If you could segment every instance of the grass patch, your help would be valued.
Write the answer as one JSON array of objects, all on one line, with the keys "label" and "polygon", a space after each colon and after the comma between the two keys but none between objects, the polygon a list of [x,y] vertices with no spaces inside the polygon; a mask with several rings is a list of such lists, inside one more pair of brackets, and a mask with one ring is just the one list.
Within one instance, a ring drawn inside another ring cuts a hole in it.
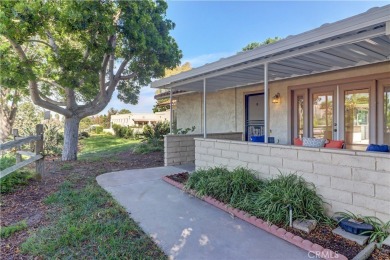
[{"label": "grass patch", "polygon": [[81,188],[76,188],[80,186],[80,176],[74,176],[71,180],[65,181],[61,186],[59,191],[47,197],[45,203],[50,204],[52,209],[49,215],[52,223],[48,226],[40,229],[33,235],[21,246],[22,252],[28,254],[45,258],[56,258],[94,259],[98,258],[111,259],[166,259],[165,255],[154,243],[151,238],[146,235],[128,215],[126,211],[114,201],[114,199],[98,185],[93,177],[84,177],[82,181],[87,183]]},{"label": "grass patch", "polygon": [[[2,194],[11,192],[23,185],[27,185],[29,180],[33,178],[34,178],[35,174],[31,171],[27,169],[22,168],[0,179],[0,191]],[[12,156],[8,154],[0,158],[0,170],[3,170],[14,165],[15,165],[16,161],[15,157]]]},{"label": "grass patch", "polygon": [[314,219],[323,223],[329,223],[329,218],[325,215],[324,203],[321,197],[317,195],[313,184],[307,182],[301,177],[294,174],[281,175],[271,180],[258,180],[249,169],[240,168],[230,171],[225,168],[216,167],[206,170],[199,170],[191,174],[186,184],[186,188],[194,189],[201,196],[208,195],[242,210],[246,211],[255,216],[276,224],[288,225],[288,207],[290,204],[293,208],[293,215],[294,219]]},{"label": "grass patch", "polygon": [[0,236],[2,239],[10,237],[13,234],[19,231],[23,230],[27,228],[27,224],[25,220],[23,220],[9,226],[1,227]]},{"label": "grass patch", "polygon": [[88,138],[82,139],[79,143],[81,148],[78,157],[81,160],[98,160],[104,157],[112,156],[121,152],[126,151],[132,150],[139,142],[139,140],[122,139],[111,135],[102,134],[100,135],[92,135]]},{"label": "grass patch", "polygon": [[137,154],[145,154],[158,151],[163,151],[164,149],[164,142],[162,141],[157,140],[155,141],[151,141],[147,140],[149,141],[142,142],[138,144],[134,147],[133,152]]}]

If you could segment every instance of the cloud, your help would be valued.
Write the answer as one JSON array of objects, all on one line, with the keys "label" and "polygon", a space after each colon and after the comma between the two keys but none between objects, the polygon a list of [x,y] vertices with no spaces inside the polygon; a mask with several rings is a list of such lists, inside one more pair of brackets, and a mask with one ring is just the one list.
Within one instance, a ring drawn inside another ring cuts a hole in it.
[{"label": "cloud", "polygon": [[190,58],[187,58],[183,59],[182,64],[183,64],[186,62],[190,62],[191,66],[194,68],[204,65],[204,64],[214,62],[222,58],[228,57],[233,55],[236,53],[230,52],[222,52],[218,53],[204,54],[202,55]]}]

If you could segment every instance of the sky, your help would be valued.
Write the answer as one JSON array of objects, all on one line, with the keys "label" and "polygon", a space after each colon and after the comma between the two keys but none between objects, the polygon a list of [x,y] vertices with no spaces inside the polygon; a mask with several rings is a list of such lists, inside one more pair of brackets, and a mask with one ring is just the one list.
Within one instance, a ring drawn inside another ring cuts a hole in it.
[{"label": "sky", "polygon": [[[254,41],[261,42],[270,37],[280,37],[284,38],[290,35],[295,35],[318,27],[326,23],[332,23],[366,11],[371,8],[390,4],[390,1],[168,1],[167,18],[173,21],[176,25],[175,29],[171,32],[183,54],[182,63],[190,62],[193,68],[236,54],[249,43]],[[142,87],[138,105],[125,104],[117,99],[115,92],[113,98],[101,114],[105,114],[108,109],[112,107],[119,109],[126,108],[133,112],[152,112],[152,108],[155,103],[154,96],[155,90],[148,87]]]}]

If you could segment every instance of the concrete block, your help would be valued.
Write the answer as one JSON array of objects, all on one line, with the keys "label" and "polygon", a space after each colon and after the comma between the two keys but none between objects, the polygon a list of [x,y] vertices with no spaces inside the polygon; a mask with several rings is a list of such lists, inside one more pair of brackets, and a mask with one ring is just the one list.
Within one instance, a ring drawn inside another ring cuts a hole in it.
[{"label": "concrete block", "polygon": [[222,151],[219,149],[212,148],[208,148],[207,152],[209,155],[216,156],[220,156],[222,155]]},{"label": "concrete block", "polygon": [[267,156],[259,155],[258,161],[260,164],[272,166],[278,167],[282,167],[283,165],[282,158],[275,157],[271,156]]},{"label": "concrete block", "polygon": [[198,145],[195,149],[195,153],[202,154],[207,154],[208,150],[207,152],[207,148],[203,147],[198,147]]},{"label": "concrete block", "polygon": [[294,220],[293,223],[293,228],[295,228],[299,230],[303,231],[307,233],[309,233],[313,230],[314,230],[317,224],[317,221],[315,220]]},{"label": "concrete block", "polygon": [[269,167],[268,165],[264,165],[257,163],[248,163],[248,168],[257,172],[263,174],[269,175]]},{"label": "concrete block", "polygon": [[270,147],[257,145],[252,144],[248,144],[248,153],[250,153],[260,155],[270,155],[270,151],[271,149]]},{"label": "concrete block", "polygon": [[243,152],[247,152],[248,150],[248,146],[247,144],[243,144],[236,142],[232,142],[230,145],[230,150],[232,151]]},{"label": "concrete block", "polygon": [[331,177],[331,187],[336,189],[339,190],[343,190],[361,194],[370,196],[374,196],[375,195],[374,184],[365,183],[358,181],[354,181],[335,177]]},{"label": "concrete block", "polygon": [[332,163],[336,165],[346,166],[365,169],[374,170],[376,169],[376,163],[375,158],[369,157],[352,155],[336,154],[332,154]]},{"label": "concrete block", "polygon": [[349,211],[354,213],[355,214],[359,214],[365,216],[375,216],[375,211],[372,210],[365,207],[356,206],[356,205],[347,204],[337,201],[331,201],[331,212],[332,214],[336,212],[345,212]]},{"label": "concrete block", "polygon": [[229,149],[230,144],[227,142],[216,142],[214,146],[216,149],[226,150],[230,150]]},{"label": "concrete block", "polygon": [[389,246],[390,246],[390,236],[388,236],[383,242],[382,244]]},{"label": "concrete block", "polygon": [[322,163],[314,162],[313,165],[314,168],[313,171],[315,174],[319,174],[329,176],[333,176],[346,179],[351,179],[352,177],[352,171],[350,167],[345,167],[333,165],[326,164]]},{"label": "concrete block", "polygon": [[333,233],[341,236],[347,239],[355,242],[359,244],[360,245],[364,245],[367,243],[369,236],[356,235],[345,231],[340,227],[338,227],[332,231]]},{"label": "concrete block", "polygon": [[240,167],[247,168],[248,164],[247,162],[242,162],[244,161],[234,159],[230,159],[229,161],[229,165],[227,166],[234,168]]},{"label": "concrete block", "polygon": [[[376,170],[379,171],[385,171],[390,172],[390,158],[380,158],[376,158]],[[390,155],[388,156],[390,157]]]},{"label": "concrete block", "polygon": [[352,193],[350,192],[338,190],[326,187],[317,187],[318,194],[322,195],[325,198],[334,201],[338,201],[347,204],[352,204]]},{"label": "concrete block", "polygon": [[352,259],[353,260],[365,260],[369,258],[376,247],[376,243],[374,242],[373,242],[369,244]]},{"label": "concrete block", "polygon": [[221,166],[225,166],[229,165],[229,159],[221,157],[214,157],[214,163],[219,165]]},{"label": "concrete block", "polygon": [[170,148],[171,147],[175,147],[179,146],[179,142],[169,141],[171,142],[168,142],[165,146],[165,147]]},{"label": "concrete block", "polygon": [[180,146],[195,146],[195,141],[193,140],[188,140],[184,141],[180,141]]},{"label": "concrete block", "polygon": [[214,147],[214,143],[216,142],[212,141],[202,141],[201,143],[201,147],[212,148]]},{"label": "concrete block", "polygon": [[353,205],[363,207],[374,210],[374,211],[379,212],[386,214],[390,213],[390,200],[383,200],[362,195],[358,194],[353,194]]},{"label": "concrete block", "polygon": [[308,172],[312,172],[313,170],[313,166],[312,162],[300,161],[296,160],[296,159],[294,160],[283,158],[283,168],[286,168],[301,171]]},{"label": "concrete block", "polygon": [[362,182],[378,184],[381,185],[390,183],[390,174],[385,172],[370,171],[368,170],[356,168],[352,170],[352,178],[353,180]]},{"label": "concrete block", "polygon": [[289,149],[281,148],[271,147],[271,156],[287,158],[293,159],[297,159],[297,157],[298,151],[295,149]]},{"label": "concrete block", "polygon": [[390,211],[389,214],[385,214],[380,212],[375,212],[375,216],[381,220],[386,223],[388,221],[390,221]]},{"label": "concrete block", "polygon": [[298,159],[300,160],[309,161],[313,161],[318,162],[327,163],[331,162],[332,159],[332,155],[329,153],[318,152],[303,150],[298,150]]},{"label": "concrete block", "polygon": [[232,159],[238,159],[238,152],[234,151],[226,151],[222,150],[222,157]]},{"label": "concrete block", "polygon": [[213,162],[213,156],[211,156],[207,154],[201,154],[201,160],[207,162]]},{"label": "concrete block", "polygon": [[239,160],[241,160],[247,162],[257,163],[258,161],[258,155],[256,154],[247,153],[243,153],[239,152]]}]

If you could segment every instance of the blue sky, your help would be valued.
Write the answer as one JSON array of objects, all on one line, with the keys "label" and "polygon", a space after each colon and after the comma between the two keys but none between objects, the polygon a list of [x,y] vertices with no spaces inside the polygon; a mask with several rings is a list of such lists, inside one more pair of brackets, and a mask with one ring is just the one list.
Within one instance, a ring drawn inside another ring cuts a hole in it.
[{"label": "blue sky", "polygon": [[[176,28],[170,33],[176,40],[183,53],[182,63],[189,61],[193,67],[198,67],[207,63],[215,61],[221,58],[230,56],[240,51],[242,47],[251,42],[264,40],[269,37],[279,36],[284,38],[290,35],[295,35],[320,26],[326,23],[330,23],[364,12],[373,7],[390,4],[390,1],[268,1],[168,1],[167,18],[175,22]],[[155,102],[153,97],[155,90],[148,87],[142,88],[138,105],[130,105],[120,102],[117,98],[115,92],[111,101],[102,113],[105,113],[111,106],[117,109],[126,108],[134,112],[150,112]]]}]

